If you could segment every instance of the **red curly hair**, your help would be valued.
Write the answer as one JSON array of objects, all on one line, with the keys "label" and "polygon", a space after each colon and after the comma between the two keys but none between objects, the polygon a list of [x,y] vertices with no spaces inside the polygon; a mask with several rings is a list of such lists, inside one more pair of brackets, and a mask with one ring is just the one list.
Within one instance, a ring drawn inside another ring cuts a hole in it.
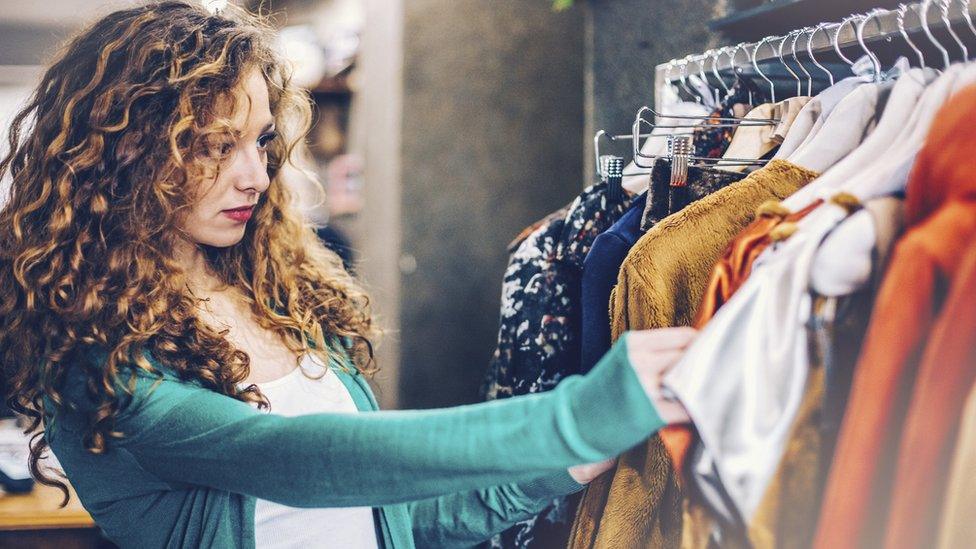
[{"label": "red curly hair", "polygon": [[[106,450],[121,403],[116,387],[124,368],[154,371],[144,352],[185,379],[197,379],[210,389],[243,401],[266,403],[257,388],[237,389],[249,372],[249,357],[196,317],[198,301],[187,292],[182,268],[174,258],[182,218],[194,204],[194,182],[223,158],[221,144],[234,137],[225,106],[250,70],[260,69],[268,86],[271,111],[282,139],[272,141],[268,153],[269,190],[263,194],[241,242],[228,248],[203,247],[209,268],[225,283],[244,295],[258,323],[281,336],[292,351],[328,356],[327,338],[343,342],[359,371],[373,372],[372,327],[368,298],[292,205],[279,171],[309,130],[312,106],[307,94],[290,83],[288,70],[273,48],[273,30],[262,17],[232,7],[216,15],[189,1],[160,1],[108,14],[72,39],[54,59],[26,107],[17,114],[9,131],[10,152],[0,163],[0,177],[10,176],[13,187],[0,215],[0,363],[9,407],[30,419],[32,473],[42,483],[67,489],[38,465],[48,447],[44,436],[45,398],[59,406],[67,366],[85,367],[88,395],[96,403],[84,444],[92,453]],[[94,348],[106,352],[108,359],[97,365],[86,359]]]}]

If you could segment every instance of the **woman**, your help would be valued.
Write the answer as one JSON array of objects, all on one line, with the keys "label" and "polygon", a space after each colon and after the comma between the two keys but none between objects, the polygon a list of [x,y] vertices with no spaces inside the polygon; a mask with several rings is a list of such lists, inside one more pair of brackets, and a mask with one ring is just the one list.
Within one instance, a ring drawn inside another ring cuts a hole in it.
[{"label": "woman", "polygon": [[372,412],[377,408],[364,377],[375,370],[370,343],[373,333],[365,295],[292,210],[278,175],[292,148],[307,132],[310,115],[307,98],[293,87],[271,47],[271,30],[247,13],[212,14],[189,2],[167,1],[112,13],[74,38],[49,68],[27,107],[15,118],[10,135],[11,152],[0,164],[0,174],[12,177],[10,200],[0,214],[0,353],[11,407],[32,421],[31,469],[40,482],[63,487],[40,463],[50,445],[82,502],[108,537],[123,547],[249,546],[425,547],[475,543],[542,509],[550,498],[575,491],[608,465],[579,466],[615,456],[681,415],[658,402],[656,381],[692,336],[685,330],[630,334],[586,377],[570,378],[549,394],[483,405],[419,412]]}]

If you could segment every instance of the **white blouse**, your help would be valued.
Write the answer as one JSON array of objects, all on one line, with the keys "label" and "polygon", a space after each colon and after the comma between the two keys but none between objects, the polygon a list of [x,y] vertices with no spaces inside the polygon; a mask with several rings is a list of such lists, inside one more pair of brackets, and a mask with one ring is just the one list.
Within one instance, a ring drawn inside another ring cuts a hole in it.
[{"label": "white blouse", "polygon": [[[369,507],[343,508],[294,508],[264,500],[257,499],[255,514],[255,535],[257,549],[315,548],[378,549],[373,510]],[[271,404],[269,413],[290,416],[327,412],[356,413],[357,409],[352,397],[337,375],[313,355],[305,355],[299,367],[283,377],[257,385]]]}]

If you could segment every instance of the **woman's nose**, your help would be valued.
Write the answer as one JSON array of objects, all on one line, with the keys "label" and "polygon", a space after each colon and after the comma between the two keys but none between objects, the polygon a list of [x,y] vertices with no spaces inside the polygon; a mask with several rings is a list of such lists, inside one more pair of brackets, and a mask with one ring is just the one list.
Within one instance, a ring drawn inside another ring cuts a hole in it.
[{"label": "woman's nose", "polygon": [[259,193],[266,191],[270,184],[270,179],[268,175],[266,163],[259,152],[254,151],[250,153],[243,155],[242,164],[239,169],[236,179],[236,185],[240,191],[255,191]]}]

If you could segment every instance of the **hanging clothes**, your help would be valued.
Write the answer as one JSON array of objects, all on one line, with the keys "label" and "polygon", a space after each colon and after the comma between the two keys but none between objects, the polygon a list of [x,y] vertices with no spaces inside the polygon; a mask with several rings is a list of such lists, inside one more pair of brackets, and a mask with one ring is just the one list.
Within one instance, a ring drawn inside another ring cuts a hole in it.
[{"label": "hanging clothes", "polygon": [[950,472],[947,492],[939,534],[939,549],[969,549],[976,538],[976,523],[973,519],[976,514],[976,477],[973,473],[976,469],[976,384],[969,393],[962,417],[954,456]]},{"label": "hanging clothes", "polygon": [[[696,202],[659,223],[644,235],[631,250],[623,264],[611,300],[612,319],[611,333],[615,337],[627,330],[686,325],[690,324],[704,293],[710,270],[730,240],[752,220],[752,213],[764,200],[785,198],[817,175],[782,161],[774,161],[764,168]],[[664,510],[648,499],[658,495],[647,490],[650,479],[660,479],[664,470],[674,475],[672,460],[663,449],[660,437],[653,437],[646,446],[636,448],[623,456],[614,471],[603,476],[586,491],[577,519],[572,547],[643,547],[660,530],[653,519],[662,514],[681,513],[680,497]],[[678,544],[682,534],[673,534],[669,539]],[[661,492],[670,495],[666,488],[658,487]],[[743,175],[723,172],[734,178]]]},{"label": "hanging clothes", "polygon": [[[798,230],[787,239],[768,249],[754,263],[752,276],[720,310],[665,379],[665,384],[690,412],[702,443],[734,505],[734,512],[745,521],[751,520],[779,463],[804,392],[810,365],[806,326],[811,310],[809,287],[811,265],[825,236],[851,214],[850,195],[860,202],[904,189],[904,182],[929,122],[951,91],[957,74],[948,71],[926,88],[922,98],[909,111],[913,118],[909,125],[902,120],[893,144],[870,160],[859,178],[839,180],[836,187],[822,185],[836,167],[816,182],[791,196],[787,203],[799,195],[813,195],[813,199],[832,198],[797,223]],[[838,124],[831,123],[846,103],[851,112],[865,114],[857,123],[870,122],[869,113],[852,101],[875,101],[874,93],[859,93],[859,87],[834,112],[814,141],[840,134],[853,120],[844,116]],[[872,148],[888,140],[891,133],[887,131],[870,133],[864,143]],[[876,126],[881,129],[900,125],[887,108]],[[841,156],[845,148],[824,147],[825,154]]]},{"label": "hanging clothes", "polygon": [[[945,442],[954,438],[964,394],[972,383],[968,373],[957,369],[972,364],[968,338],[974,326],[969,326],[969,267],[967,254],[976,235],[976,205],[971,201],[973,164],[970,146],[975,135],[967,123],[976,111],[976,88],[961,93],[941,109],[915,166],[907,191],[906,216],[910,230],[897,247],[882,288],[853,383],[852,394],[840,436],[823,505],[816,541],[816,547],[852,547],[886,540],[887,547],[919,547],[934,540],[938,509],[945,486],[938,471],[946,469],[951,450]],[[922,404],[934,406],[934,419],[917,407]],[[921,433],[921,417],[934,421]],[[911,496],[912,517],[906,517],[905,508]],[[939,389],[934,402],[929,400],[933,386]],[[909,397],[914,382],[917,395]],[[908,521],[912,524],[896,524],[894,520]],[[920,443],[928,447],[908,447]]]},{"label": "hanging clothes", "polygon": [[[504,278],[498,346],[491,361],[484,388],[485,398],[490,400],[551,390],[567,376],[579,373],[580,355],[580,310],[582,265],[594,239],[618,220],[629,207],[632,198],[625,195],[618,201],[608,199],[607,184],[601,183],[585,189],[566,210],[564,215],[552,215],[522,242],[511,256]],[[566,544],[576,502],[572,497],[558,501],[541,514],[512,528],[494,539],[491,545],[505,548],[544,547]]]},{"label": "hanging clothes", "polygon": [[[892,247],[903,226],[903,200],[897,197],[884,197],[870,202],[844,222],[834,233],[841,233],[846,225],[853,225],[861,233],[868,233],[869,248],[864,248],[860,242],[844,239],[825,242],[823,252],[846,258],[846,265],[857,265],[864,260],[869,264],[868,272],[839,268],[833,275],[847,284],[844,295],[814,295],[811,318],[808,324],[811,364],[806,388],[781,461],[749,526],[749,538],[754,549],[803,549],[811,546],[815,530],[828,468],[856,361],[861,349],[874,299]],[[836,282],[830,285],[836,289],[842,286]]]},{"label": "hanging clothes", "polygon": [[597,237],[584,261],[581,298],[581,372],[588,372],[611,347],[611,337],[609,325],[609,309],[610,295],[620,267],[630,249],[637,241],[642,233],[640,229],[641,219],[648,199],[646,191],[633,201],[629,210],[608,230]]}]

